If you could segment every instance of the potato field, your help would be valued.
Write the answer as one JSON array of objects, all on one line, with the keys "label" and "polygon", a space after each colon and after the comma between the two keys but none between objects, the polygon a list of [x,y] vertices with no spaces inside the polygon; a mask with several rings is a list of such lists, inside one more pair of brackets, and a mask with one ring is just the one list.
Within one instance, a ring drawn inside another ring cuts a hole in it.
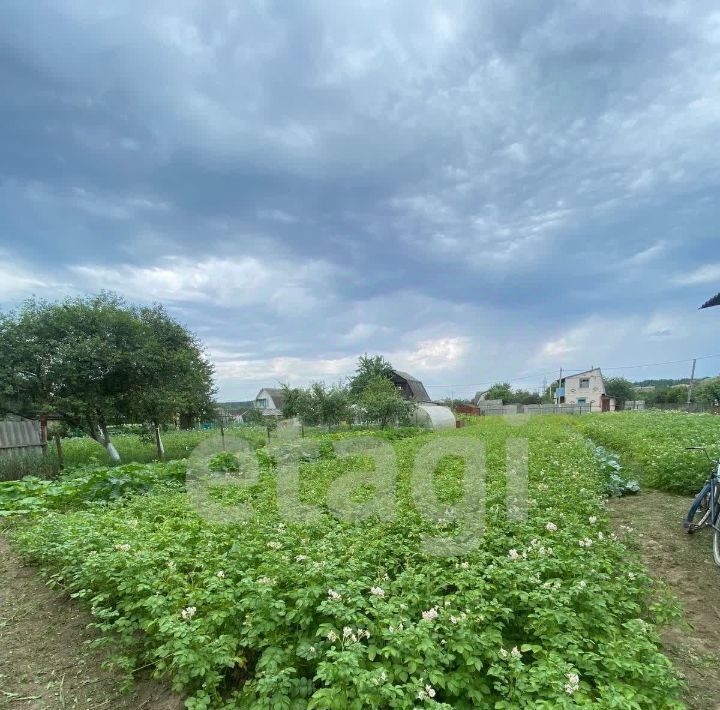
[{"label": "potato field", "polygon": [[[625,534],[612,531],[605,508],[608,472],[589,439],[616,452],[646,484],[690,492],[699,483],[704,469],[680,446],[712,442],[718,430],[714,417],[636,413],[570,418],[547,416],[509,424],[505,418],[477,418],[462,429],[436,435],[413,430],[327,434],[270,447],[253,435],[239,451],[208,455],[203,463],[210,474],[201,505],[187,472],[198,466],[197,458],[166,463],[133,463],[111,468],[91,464],[72,468],[53,481],[30,479],[0,484],[0,510],[14,547],[58,588],[65,589],[90,609],[114,669],[130,682],[139,674],[152,674],[183,695],[188,708],[553,708],[682,708],[683,685],[659,646],[659,626],[676,614],[675,606],[628,548]],[[516,509],[509,504],[508,455],[519,443],[527,449],[527,493]],[[484,487],[468,474],[467,451],[477,451],[484,444]],[[287,506],[287,478],[296,472],[295,506]],[[417,479],[430,471],[422,505]],[[381,480],[373,475],[382,461],[392,475]],[[378,448],[365,450],[355,442],[371,436]],[[427,545],[440,538],[446,548]],[[255,473],[242,479],[248,465]]]},{"label": "potato field", "polygon": [[687,451],[687,447],[698,446],[706,447],[710,456],[717,458],[720,454],[720,418],[711,414],[697,414],[689,415],[678,412],[650,410],[642,412],[620,412],[610,417],[594,416],[578,418],[579,427],[595,442],[618,452],[627,468],[635,470],[647,487],[695,496],[708,476],[709,465],[706,457],[700,453]]}]

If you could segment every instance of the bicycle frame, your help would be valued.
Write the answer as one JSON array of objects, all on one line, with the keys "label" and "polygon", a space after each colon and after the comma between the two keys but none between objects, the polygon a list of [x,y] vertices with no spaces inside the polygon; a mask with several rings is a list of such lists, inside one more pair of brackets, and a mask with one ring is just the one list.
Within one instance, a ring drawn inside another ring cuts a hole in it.
[{"label": "bicycle frame", "polygon": [[[706,450],[702,447],[689,447],[689,450],[697,450],[702,452],[714,466],[714,470],[706,481],[691,507],[687,517],[684,523],[684,527],[691,533],[696,532],[706,527],[710,526],[720,534],[720,515],[715,515],[715,510],[720,500],[720,461],[716,461],[711,458]],[[699,508],[706,500],[708,503],[707,512],[698,524],[693,520]]]},{"label": "bicycle frame", "polygon": [[718,495],[720,491],[720,462],[717,462],[715,473],[709,480],[710,486],[710,520],[709,525],[718,532],[720,532],[720,508],[718,505]]}]

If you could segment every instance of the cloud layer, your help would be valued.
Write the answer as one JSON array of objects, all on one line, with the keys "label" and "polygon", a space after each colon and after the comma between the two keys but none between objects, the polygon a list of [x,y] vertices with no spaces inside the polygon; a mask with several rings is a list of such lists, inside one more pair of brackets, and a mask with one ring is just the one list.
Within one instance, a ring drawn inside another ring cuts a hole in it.
[{"label": "cloud layer", "polygon": [[[0,154],[0,304],[8,308],[30,293],[51,297],[110,288],[138,301],[161,300],[204,338],[216,360],[223,397],[251,396],[262,381],[338,378],[350,372],[357,353],[379,351],[426,380],[433,395],[469,393],[488,380],[512,379],[537,388],[561,366],[579,368],[680,360],[717,351],[718,315],[696,307],[720,288],[717,200],[720,171],[713,149],[720,137],[720,15],[713,2],[603,3],[550,1],[532,7],[519,2],[364,2],[360,3],[186,0],[154,3],[39,0],[31,5],[11,0],[0,11]],[[679,374],[684,365],[628,370],[629,375]],[[703,368],[714,373],[720,360],[706,360]]]}]

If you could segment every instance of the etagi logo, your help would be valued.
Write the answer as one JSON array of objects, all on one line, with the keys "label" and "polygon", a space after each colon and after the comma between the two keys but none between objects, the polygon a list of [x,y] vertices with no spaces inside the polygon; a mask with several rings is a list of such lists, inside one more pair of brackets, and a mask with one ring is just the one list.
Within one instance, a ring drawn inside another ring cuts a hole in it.
[{"label": "etagi logo", "polygon": [[[316,522],[328,514],[349,523],[371,520],[392,521],[397,514],[398,469],[395,448],[387,441],[369,434],[331,442],[337,459],[361,456],[371,464],[366,470],[357,470],[356,466],[330,484],[324,506],[301,501],[300,488],[300,463],[320,459],[320,440],[300,437],[300,428],[292,421],[280,422],[276,438],[262,450],[272,463],[276,482],[278,512],[285,522],[299,524]],[[484,442],[470,434],[433,438],[418,450],[413,463],[410,480],[412,502],[418,514],[427,522],[459,531],[452,535],[423,537],[423,551],[433,556],[461,556],[476,549],[484,530],[485,508],[486,455]],[[219,502],[221,490],[231,488],[238,492],[256,485],[260,478],[260,466],[257,454],[249,442],[241,438],[217,436],[205,439],[190,456],[186,485],[194,511],[209,522],[230,524],[253,521],[258,514],[250,501],[229,505]],[[522,521],[527,519],[528,481],[528,439],[519,437],[507,439],[506,482],[506,508],[510,520]],[[464,461],[463,494],[461,500],[451,505],[439,501],[432,478],[442,458],[449,455],[459,457]],[[355,494],[360,490],[372,492],[360,501]],[[243,499],[242,494],[232,497]]]}]

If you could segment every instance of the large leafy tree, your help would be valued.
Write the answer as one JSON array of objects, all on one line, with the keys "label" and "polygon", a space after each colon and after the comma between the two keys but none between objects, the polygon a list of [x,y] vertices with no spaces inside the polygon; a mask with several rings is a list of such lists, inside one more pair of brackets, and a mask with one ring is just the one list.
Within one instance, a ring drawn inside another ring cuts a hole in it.
[{"label": "large leafy tree", "polygon": [[282,411],[284,417],[299,417],[304,423],[309,425],[322,424],[330,427],[351,416],[350,398],[348,389],[341,385],[326,386],[323,382],[315,382],[307,388],[291,388],[286,385],[281,386],[286,399]]},{"label": "large leafy tree", "polygon": [[355,374],[350,380],[349,385],[350,394],[353,398],[357,398],[370,383],[379,377],[390,380],[393,368],[391,364],[380,355],[370,356],[366,355],[359,357]]},{"label": "large leafy tree", "polygon": [[303,409],[311,408],[312,413],[320,423],[325,425],[329,428],[350,416],[350,402],[347,389],[339,384],[328,387],[323,382],[315,382],[310,387],[305,398],[301,398],[301,405]]},{"label": "large leafy tree", "polygon": [[508,383],[495,383],[485,394],[485,400],[502,400],[503,404],[507,404],[511,402],[513,398],[513,393],[511,385]]},{"label": "large leafy tree", "polygon": [[212,366],[205,361],[198,342],[159,307],[146,309],[130,306],[116,295],[104,293],[90,298],[70,299],[56,303],[39,300],[28,300],[18,311],[0,315],[0,410],[28,416],[58,415],[69,425],[81,429],[105,447],[113,460],[120,460],[107,429],[110,422],[149,421],[159,425],[179,413],[190,410],[200,413],[212,405]]},{"label": "large leafy tree", "polygon": [[510,403],[515,404],[529,405],[534,404],[541,404],[541,396],[526,390],[519,389],[512,392]]},{"label": "large leafy tree", "polygon": [[389,424],[396,422],[403,424],[408,424],[415,409],[415,403],[404,399],[392,382],[382,376],[378,376],[371,380],[358,397],[358,403],[362,419],[367,422],[378,422],[383,429]]},{"label": "large leafy tree", "polygon": [[183,326],[172,319],[161,305],[139,309],[137,313],[144,335],[137,360],[139,369],[137,381],[126,396],[125,409],[133,420],[151,424],[155,432],[159,457],[163,456],[164,450],[160,433],[161,425],[178,417],[186,421],[214,413],[215,407],[212,398],[214,393],[213,380],[213,367],[205,358],[202,347],[198,339]]},{"label": "large leafy tree", "polygon": [[281,388],[283,395],[283,400],[282,413],[284,418],[290,418],[302,415],[305,403],[304,400],[306,394],[303,389],[295,387],[291,387],[287,384],[282,384]]},{"label": "large leafy tree", "polygon": [[622,405],[627,401],[633,401],[637,399],[635,389],[632,383],[626,379],[621,377],[614,377],[605,379],[605,391],[606,395],[615,400]]},{"label": "large leafy tree", "polygon": [[700,383],[696,391],[696,399],[701,402],[711,404],[717,406],[720,401],[720,377],[714,377],[705,380]]},{"label": "large leafy tree", "polygon": [[[686,403],[688,398],[688,386],[685,382],[679,381],[674,384],[674,380],[659,380],[654,390],[648,391],[644,391],[638,394],[636,398],[645,400],[647,406],[652,406],[660,404],[679,404]],[[697,401],[704,401],[700,393],[701,385],[694,390],[693,399]]]}]

